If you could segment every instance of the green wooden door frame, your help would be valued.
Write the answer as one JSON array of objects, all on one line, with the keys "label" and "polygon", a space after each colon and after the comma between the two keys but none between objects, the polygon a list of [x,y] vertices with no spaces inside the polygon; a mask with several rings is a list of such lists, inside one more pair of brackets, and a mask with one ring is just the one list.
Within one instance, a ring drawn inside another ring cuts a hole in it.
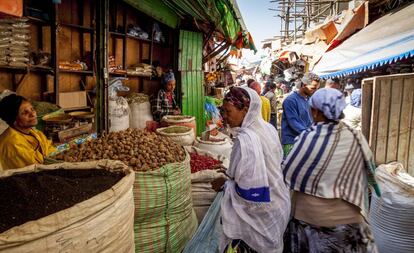
[{"label": "green wooden door frame", "polygon": [[181,107],[184,115],[188,115],[195,116],[197,124],[197,134],[200,135],[205,129],[204,93],[204,89],[203,84],[204,74],[202,70],[202,54],[203,38],[202,33],[180,30],[179,43],[178,70],[180,74],[181,87]]}]

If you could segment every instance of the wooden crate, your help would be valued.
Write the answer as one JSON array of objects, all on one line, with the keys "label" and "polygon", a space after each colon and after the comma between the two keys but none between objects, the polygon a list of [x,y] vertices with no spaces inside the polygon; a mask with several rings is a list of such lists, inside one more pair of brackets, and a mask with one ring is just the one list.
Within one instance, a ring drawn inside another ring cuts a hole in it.
[{"label": "wooden crate", "polygon": [[368,140],[376,161],[377,165],[396,161],[401,162],[410,174],[414,176],[414,73],[383,76],[379,76],[362,80],[362,132]]}]

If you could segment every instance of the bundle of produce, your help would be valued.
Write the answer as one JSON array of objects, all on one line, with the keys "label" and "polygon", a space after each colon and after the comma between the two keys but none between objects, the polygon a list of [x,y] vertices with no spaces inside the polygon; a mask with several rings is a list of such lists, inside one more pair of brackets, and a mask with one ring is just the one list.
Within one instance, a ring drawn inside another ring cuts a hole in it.
[{"label": "bundle of produce", "polygon": [[89,161],[104,159],[108,159],[119,160],[128,165],[136,171],[150,171],[155,170],[167,164],[171,163],[182,162],[185,157],[185,153],[182,148],[167,138],[156,134],[147,132],[143,130],[133,129],[128,129],[124,131],[110,133],[90,142],[84,143],[75,148],[66,151],[56,156],[56,159],[63,160],[70,162]]},{"label": "bundle of produce", "polygon": [[211,170],[219,168],[221,166],[221,162],[211,157],[195,153],[190,153],[191,160],[190,161],[191,169],[191,173],[195,173],[204,170]]},{"label": "bundle of produce", "polygon": [[74,164],[34,165],[19,169],[0,172],[0,246],[0,252],[6,252],[134,252],[133,229],[133,221],[134,213],[132,189],[134,178],[134,172],[121,162],[103,160],[98,162],[80,163]]}]

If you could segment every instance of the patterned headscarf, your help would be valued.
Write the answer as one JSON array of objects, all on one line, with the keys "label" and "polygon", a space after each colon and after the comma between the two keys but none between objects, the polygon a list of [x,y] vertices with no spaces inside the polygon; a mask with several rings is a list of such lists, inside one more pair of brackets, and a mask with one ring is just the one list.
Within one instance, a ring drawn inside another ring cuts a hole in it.
[{"label": "patterned headscarf", "polygon": [[335,121],[339,120],[343,110],[346,106],[346,102],[342,93],[336,89],[330,88],[322,88],[317,91],[313,94],[309,100],[309,103],[311,107],[320,111],[324,114],[327,119]]},{"label": "patterned headscarf", "polygon": [[250,98],[248,93],[245,89],[237,87],[235,87],[231,89],[230,90],[226,95],[224,99],[224,101],[231,103],[239,109],[243,109],[245,107],[249,107],[250,105]]},{"label": "patterned headscarf", "polygon": [[173,72],[174,71],[171,70],[167,71],[164,75],[163,79],[163,83],[164,85],[171,81],[175,81],[175,77]]},{"label": "patterned headscarf", "polygon": [[361,89],[356,89],[351,93],[351,97],[350,100],[351,100],[350,104],[355,107],[360,108],[361,106],[361,101],[362,93]]}]

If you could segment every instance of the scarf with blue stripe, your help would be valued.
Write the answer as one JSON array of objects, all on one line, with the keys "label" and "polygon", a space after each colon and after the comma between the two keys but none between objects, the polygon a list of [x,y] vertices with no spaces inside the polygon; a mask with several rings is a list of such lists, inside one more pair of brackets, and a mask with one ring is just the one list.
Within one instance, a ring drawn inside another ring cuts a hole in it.
[{"label": "scarf with blue stripe", "polygon": [[302,133],[297,139],[292,150],[282,165],[284,178],[286,183],[292,190],[323,198],[339,198],[344,200],[359,207],[363,216],[367,217],[369,205],[368,194],[368,188],[370,185],[377,195],[381,195],[380,190],[375,180],[375,165],[371,151],[367,142],[360,132],[351,128],[342,122],[336,123],[318,123]]}]

